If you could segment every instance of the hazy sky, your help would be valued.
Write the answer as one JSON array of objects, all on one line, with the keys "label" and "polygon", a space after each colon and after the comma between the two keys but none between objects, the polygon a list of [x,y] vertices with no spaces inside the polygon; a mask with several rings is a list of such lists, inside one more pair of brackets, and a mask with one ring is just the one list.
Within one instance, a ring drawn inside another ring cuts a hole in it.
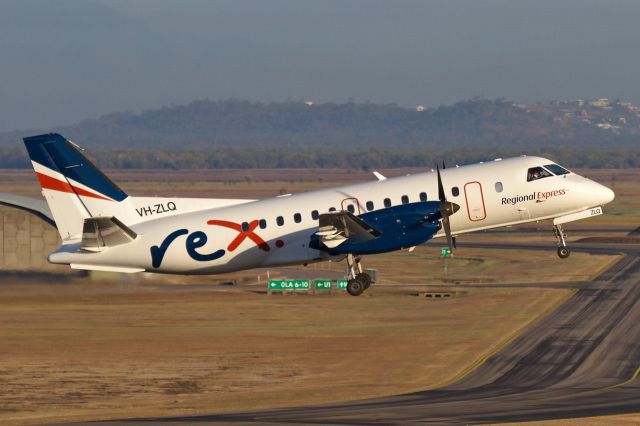
[{"label": "hazy sky", "polygon": [[281,0],[177,1],[153,0],[0,0],[0,131],[67,124],[113,111],[145,109],[206,98],[217,99],[235,98],[265,101],[308,98],[317,102],[355,100],[434,106],[478,96],[526,102],[599,97],[618,98],[640,104],[640,1],[538,0],[403,1],[399,0]]}]

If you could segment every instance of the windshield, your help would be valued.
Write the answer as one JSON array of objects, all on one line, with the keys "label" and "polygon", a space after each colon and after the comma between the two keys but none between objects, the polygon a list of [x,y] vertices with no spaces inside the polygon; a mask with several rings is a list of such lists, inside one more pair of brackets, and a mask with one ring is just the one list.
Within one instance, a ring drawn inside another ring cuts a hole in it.
[{"label": "windshield", "polygon": [[527,181],[529,182],[548,177],[553,176],[550,172],[545,169],[541,167],[535,167],[528,169],[527,176]]},{"label": "windshield", "polygon": [[563,175],[568,174],[571,172],[556,164],[549,164],[544,166],[546,169],[550,170],[553,174],[558,175]]}]

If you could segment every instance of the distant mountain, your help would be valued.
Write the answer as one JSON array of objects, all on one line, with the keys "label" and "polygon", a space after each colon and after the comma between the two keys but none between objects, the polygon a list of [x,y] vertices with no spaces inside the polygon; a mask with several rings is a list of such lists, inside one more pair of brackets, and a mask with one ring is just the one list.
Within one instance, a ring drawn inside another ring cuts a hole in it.
[{"label": "distant mountain", "polygon": [[[629,103],[602,99],[588,101],[554,102],[547,104],[517,104],[504,100],[475,99],[435,108],[407,108],[392,104],[354,103],[334,104],[314,104],[310,102],[256,103],[236,100],[195,102],[182,106],[170,106],[138,113],[115,113],[69,126],[49,129],[63,134],[102,158],[115,167],[215,167],[231,164],[238,167],[338,166],[345,162],[363,167],[381,165],[420,165],[445,152],[453,152],[460,160],[482,158],[482,153],[523,153],[591,151],[590,158],[599,158],[591,152],[605,149],[632,153],[631,164],[635,164],[640,143],[640,109]],[[44,129],[0,134],[1,167],[20,167],[27,164],[20,141],[23,136],[46,131]],[[629,156],[618,154],[616,165]],[[136,156],[131,151],[145,153]]]},{"label": "distant mountain", "polygon": [[[474,99],[452,105],[418,111],[391,104],[356,103],[307,105],[301,102],[272,103],[268,104],[234,100],[218,101],[199,101],[183,106],[171,106],[139,113],[113,113],[94,120],[86,120],[75,125],[51,129],[75,140],[83,146],[104,150],[113,149],[141,150],[152,149],[198,149],[236,147],[366,147],[405,149],[437,147],[522,147],[551,145],[578,146],[600,146],[604,143],[616,145],[638,146],[640,138],[640,109],[628,103],[604,100],[564,102],[524,105],[501,100]],[[0,133],[0,147],[15,146],[23,135],[38,131]]]}]

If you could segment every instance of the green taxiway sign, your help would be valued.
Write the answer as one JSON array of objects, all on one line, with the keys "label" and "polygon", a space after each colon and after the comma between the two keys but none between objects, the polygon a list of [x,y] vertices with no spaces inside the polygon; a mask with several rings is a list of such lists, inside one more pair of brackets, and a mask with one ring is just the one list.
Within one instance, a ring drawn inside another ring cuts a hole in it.
[{"label": "green taxiway sign", "polygon": [[445,247],[441,248],[441,257],[446,258],[452,257],[451,256],[451,249],[448,247]]},{"label": "green taxiway sign", "polygon": [[268,289],[274,291],[286,291],[291,290],[295,291],[304,290],[310,290],[311,286],[310,280],[300,280],[286,279],[280,280],[272,279],[274,280],[269,280]]}]

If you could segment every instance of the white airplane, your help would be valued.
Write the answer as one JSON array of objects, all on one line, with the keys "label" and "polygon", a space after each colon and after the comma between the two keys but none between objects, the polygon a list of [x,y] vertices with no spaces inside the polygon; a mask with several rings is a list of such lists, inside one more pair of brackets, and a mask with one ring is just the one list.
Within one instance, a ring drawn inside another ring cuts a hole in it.
[{"label": "white airplane", "polygon": [[[263,200],[130,197],[97,169],[80,151],[77,145],[57,133],[23,138],[53,219],[62,239],[62,246],[48,257],[49,262],[87,270],[184,274],[215,274],[253,268],[346,259],[348,267],[348,293],[358,296],[371,285],[371,277],[363,271],[360,256],[416,247],[434,237],[446,237],[450,249],[455,249],[455,235],[548,219],[552,219],[560,258],[570,256],[561,224],[602,214],[602,206],[614,199],[613,190],[572,172],[548,159],[524,156],[387,179],[376,171],[374,181],[297,194],[287,194]],[[23,202],[4,201],[44,216],[49,213]]]}]

